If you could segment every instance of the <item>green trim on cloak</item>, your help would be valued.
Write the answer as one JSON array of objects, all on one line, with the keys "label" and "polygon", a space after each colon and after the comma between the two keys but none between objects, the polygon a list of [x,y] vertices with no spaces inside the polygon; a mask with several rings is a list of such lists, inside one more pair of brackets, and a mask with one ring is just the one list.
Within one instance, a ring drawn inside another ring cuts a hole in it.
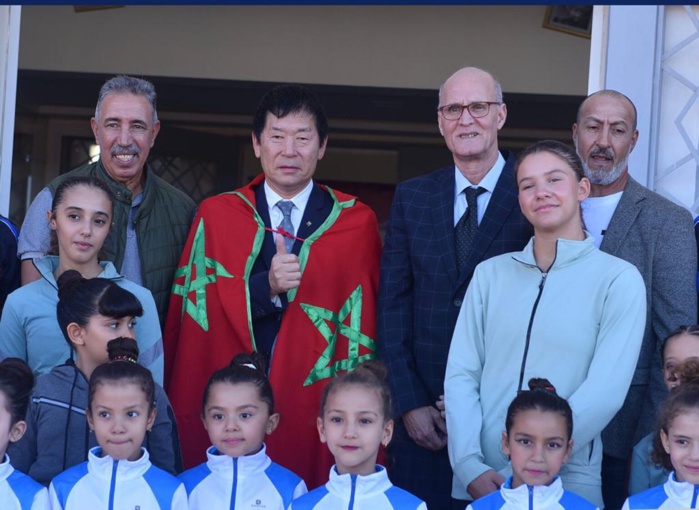
[{"label": "green trim on cloak", "polygon": [[[249,206],[252,211],[255,220],[258,226],[258,230],[255,236],[252,249],[245,266],[245,272],[243,276],[245,283],[247,319],[249,332],[252,344],[253,350],[257,351],[255,339],[253,331],[251,307],[249,289],[248,283],[254,263],[261,251],[265,233],[265,225],[256,208],[248,198],[238,191],[230,192],[230,193],[239,197]],[[333,206],[330,213],[324,222],[320,225],[317,230],[303,241],[299,255],[302,277],[308,260],[310,249],[313,243],[334,224],[343,209],[351,207],[355,204],[356,199],[351,199],[343,202],[339,202],[333,190],[328,187],[324,187],[331,197],[333,201]],[[287,299],[290,304],[295,299],[297,288],[287,291]]]}]

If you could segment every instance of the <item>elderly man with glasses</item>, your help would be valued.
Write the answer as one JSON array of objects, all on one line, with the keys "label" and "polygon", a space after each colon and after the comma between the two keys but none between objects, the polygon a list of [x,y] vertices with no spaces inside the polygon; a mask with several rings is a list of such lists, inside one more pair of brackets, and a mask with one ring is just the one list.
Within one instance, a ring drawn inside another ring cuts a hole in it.
[{"label": "elderly man with glasses", "polygon": [[[389,371],[389,380],[399,417],[392,449],[394,464],[392,480],[427,502],[428,508],[464,508],[469,497],[465,487],[452,486],[452,472],[447,452],[447,432],[443,409],[444,377],[451,338],[461,304],[475,267],[481,261],[506,252],[521,250],[532,235],[531,227],[521,213],[513,174],[514,156],[498,149],[498,132],[505,123],[507,112],[500,85],[490,73],[476,68],[463,68],[449,77],[440,89],[437,118],[440,131],[453,155],[454,165],[402,183],[397,187],[387,231],[381,266],[378,323],[379,352]],[[495,472],[490,472],[477,484],[494,485],[503,481]]]}]

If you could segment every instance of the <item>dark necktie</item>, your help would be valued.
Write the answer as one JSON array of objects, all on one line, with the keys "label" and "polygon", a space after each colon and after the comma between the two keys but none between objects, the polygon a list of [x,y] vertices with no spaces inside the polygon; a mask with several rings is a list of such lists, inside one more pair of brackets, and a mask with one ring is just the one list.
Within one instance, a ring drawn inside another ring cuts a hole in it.
[{"label": "dark necktie", "polygon": [[[293,201],[281,200],[275,204],[281,211],[283,215],[282,221],[280,224],[281,228],[293,236],[295,234],[293,225],[291,221],[291,212],[294,206]],[[287,253],[292,253],[292,250],[295,239],[291,237],[284,236]]]},{"label": "dark necktie", "polygon": [[468,206],[467,209],[457,223],[455,227],[456,255],[458,271],[461,273],[466,265],[467,259],[473,243],[478,226],[478,221],[477,198],[480,194],[487,191],[483,188],[468,187],[464,189]]}]

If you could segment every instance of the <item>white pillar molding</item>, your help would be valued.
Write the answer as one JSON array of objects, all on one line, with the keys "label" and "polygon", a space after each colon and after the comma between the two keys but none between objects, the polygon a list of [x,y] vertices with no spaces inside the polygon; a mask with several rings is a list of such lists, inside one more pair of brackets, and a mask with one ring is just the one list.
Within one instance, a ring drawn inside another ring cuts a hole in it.
[{"label": "white pillar molding", "polygon": [[19,41],[21,6],[0,6],[0,214],[7,216],[9,212],[9,207],[12,167],[12,158],[14,134]]},{"label": "white pillar molding", "polygon": [[695,213],[699,210],[699,181],[697,174],[699,164],[699,49],[699,6],[596,6],[594,12],[588,93],[605,88],[614,89],[626,94],[638,108],[639,140],[629,159],[629,172],[643,184]]}]

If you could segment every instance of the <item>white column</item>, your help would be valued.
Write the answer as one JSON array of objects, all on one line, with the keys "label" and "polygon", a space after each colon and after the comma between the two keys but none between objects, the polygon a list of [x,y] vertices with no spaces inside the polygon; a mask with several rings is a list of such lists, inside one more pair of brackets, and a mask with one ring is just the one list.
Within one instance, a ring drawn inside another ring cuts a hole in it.
[{"label": "white column", "polygon": [[0,214],[7,216],[9,212],[9,206],[12,166],[12,157],[14,133],[19,41],[21,6],[0,6]]},{"label": "white column", "polygon": [[699,50],[699,6],[615,6],[595,7],[591,52],[589,87],[589,93],[605,88],[618,90],[631,98],[638,110],[639,141],[629,160],[629,172],[644,185],[696,213],[699,209],[699,181],[696,176],[699,166]]}]

